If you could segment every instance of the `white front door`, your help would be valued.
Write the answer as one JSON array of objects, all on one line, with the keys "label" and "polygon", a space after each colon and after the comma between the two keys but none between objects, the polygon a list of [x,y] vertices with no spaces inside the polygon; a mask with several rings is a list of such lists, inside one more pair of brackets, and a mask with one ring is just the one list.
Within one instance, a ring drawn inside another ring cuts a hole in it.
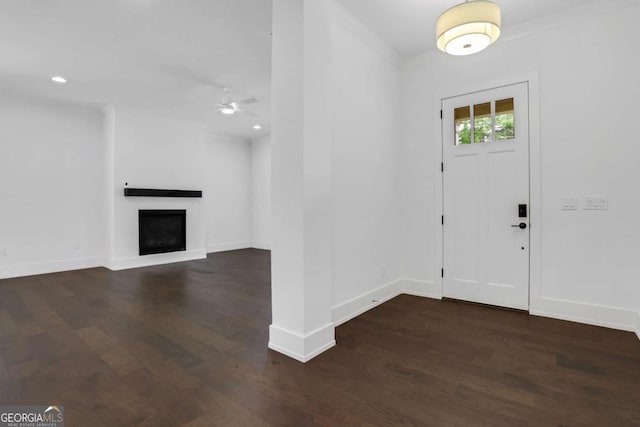
[{"label": "white front door", "polygon": [[443,258],[444,296],[452,298],[525,310],[529,307],[529,156],[528,89],[526,82],[442,100],[443,184],[443,233],[444,251]]}]

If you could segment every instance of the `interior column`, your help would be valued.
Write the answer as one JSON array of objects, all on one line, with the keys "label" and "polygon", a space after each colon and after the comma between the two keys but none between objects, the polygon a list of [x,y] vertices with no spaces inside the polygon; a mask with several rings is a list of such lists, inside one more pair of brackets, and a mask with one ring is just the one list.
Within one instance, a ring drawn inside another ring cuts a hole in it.
[{"label": "interior column", "polygon": [[273,0],[272,91],[272,305],[273,320],[270,329],[269,347],[304,363],[335,344],[334,328],[331,317],[333,264],[332,185],[332,128],[330,109],[331,92],[330,84],[331,2],[314,0]]}]

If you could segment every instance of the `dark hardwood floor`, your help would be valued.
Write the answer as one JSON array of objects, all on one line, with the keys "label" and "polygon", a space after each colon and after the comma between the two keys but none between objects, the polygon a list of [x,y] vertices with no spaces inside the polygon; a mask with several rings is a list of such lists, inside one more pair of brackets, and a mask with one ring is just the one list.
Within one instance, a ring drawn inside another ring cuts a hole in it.
[{"label": "dark hardwood floor", "polygon": [[95,269],[0,281],[0,404],[64,405],[67,426],[251,426],[255,425],[328,426],[368,425],[373,426],[423,425],[444,426],[640,426],[640,342],[634,334],[530,316],[523,313],[460,303],[401,296],[337,328],[337,346],[304,365],[267,349],[270,303],[269,252],[245,250],[212,255],[206,260],[119,272]]}]

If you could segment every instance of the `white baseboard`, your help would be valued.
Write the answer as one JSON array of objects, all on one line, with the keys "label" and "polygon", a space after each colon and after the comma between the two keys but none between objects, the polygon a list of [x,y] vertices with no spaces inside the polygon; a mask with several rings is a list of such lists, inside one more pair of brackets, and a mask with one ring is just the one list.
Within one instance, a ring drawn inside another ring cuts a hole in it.
[{"label": "white baseboard", "polygon": [[338,326],[391,299],[397,296],[401,293],[401,280],[399,279],[381,287],[352,299],[336,306],[332,307],[332,318],[334,326]]},{"label": "white baseboard", "polygon": [[252,248],[264,250],[271,250],[271,244],[268,242],[264,242],[254,241],[250,243],[250,247]]},{"label": "white baseboard", "polygon": [[100,267],[104,265],[104,258],[85,258],[79,259],[53,261],[48,262],[30,263],[4,266],[0,267],[0,279],[4,279],[44,274],[54,273],[66,271]]},{"label": "white baseboard", "polygon": [[336,327],[356,317],[401,294],[437,299],[442,299],[442,291],[441,287],[433,282],[406,278],[402,278],[396,280],[381,287],[333,307],[332,312],[332,319]]},{"label": "white baseboard", "polygon": [[327,350],[336,345],[335,336],[335,326],[331,323],[312,332],[306,335],[302,335],[274,325],[270,325],[269,330],[270,335],[268,347],[273,350],[299,361],[305,363]]},{"label": "white baseboard", "polygon": [[436,299],[443,299],[443,294],[441,286],[432,281],[428,281],[406,278],[401,279],[402,285],[402,292],[403,294]]},{"label": "white baseboard", "polygon": [[632,310],[608,306],[572,301],[550,298],[541,297],[531,303],[530,314],[540,316],[604,327],[638,333],[639,319],[640,314]]},{"label": "white baseboard", "polygon": [[[640,313],[632,310],[615,307],[549,298],[539,298],[532,302],[529,314],[534,315],[627,331],[636,333],[640,340]],[[443,293],[440,285],[430,281],[402,278],[336,306],[332,310],[332,319],[336,327],[401,294],[437,299],[443,299]]]},{"label": "white baseboard", "polygon": [[213,253],[230,251],[251,248],[253,243],[249,241],[241,241],[239,242],[230,242],[224,243],[208,244],[206,247],[206,253]]},{"label": "white baseboard", "polygon": [[113,271],[118,271],[128,269],[181,262],[204,259],[208,256],[205,250],[193,250],[195,251],[175,252],[164,254],[160,254],[141,256],[123,259],[105,259],[104,266]]},{"label": "white baseboard", "polygon": [[105,267],[114,271],[180,262],[205,259],[207,254],[204,250],[194,251],[178,252],[120,259],[91,258],[23,264],[4,266],[0,267],[0,279],[20,277],[69,271],[100,267]]}]

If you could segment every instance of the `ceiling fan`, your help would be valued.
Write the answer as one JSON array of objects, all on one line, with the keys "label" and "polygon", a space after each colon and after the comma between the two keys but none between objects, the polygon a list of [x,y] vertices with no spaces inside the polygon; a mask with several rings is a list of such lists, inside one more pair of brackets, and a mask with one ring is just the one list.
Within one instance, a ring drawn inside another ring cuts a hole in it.
[{"label": "ceiling fan", "polygon": [[224,87],[225,96],[221,104],[217,104],[217,111],[224,115],[231,115],[239,113],[255,117],[257,114],[251,111],[241,108],[241,106],[253,104],[259,101],[253,97],[241,100],[233,100],[230,95],[230,89]]},{"label": "ceiling fan", "polygon": [[[216,104],[216,111],[221,114],[228,116],[238,113],[254,117],[259,115],[240,106],[253,104],[260,101],[253,97],[240,100],[234,100],[231,95],[231,89],[208,77],[188,69],[169,65],[164,65],[159,68],[170,77],[175,78],[188,82],[190,87],[187,94],[188,99],[192,101],[203,102],[209,105],[211,100],[218,96],[221,89],[224,93],[221,103]],[[192,86],[195,81],[196,86]]]}]

